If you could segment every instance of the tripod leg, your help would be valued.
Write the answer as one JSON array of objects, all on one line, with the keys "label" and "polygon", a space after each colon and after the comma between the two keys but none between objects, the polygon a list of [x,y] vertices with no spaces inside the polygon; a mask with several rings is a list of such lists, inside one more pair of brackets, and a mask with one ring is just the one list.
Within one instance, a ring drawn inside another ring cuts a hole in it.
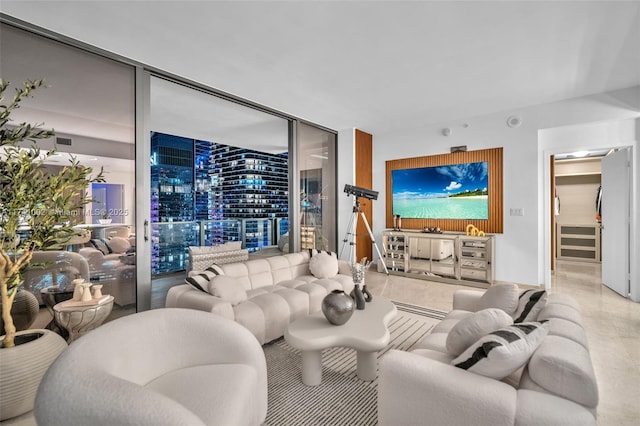
[{"label": "tripod leg", "polygon": [[370,226],[364,213],[365,212],[360,212],[369,235],[372,242],[379,258],[382,262],[384,270],[387,275],[389,275],[389,272],[376,242]]},{"label": "tripod leg", "polygon": [[343,242],[342,247],[340,251],[339,258],[341,258],[345,248],[345,244],[349,243],[350,247],[349,256],[349,260],[352,261],[354,260],[352,256],[353,256],[355,244],[355,230],[357,226],[357,213],[353,213],[350,219]]}]

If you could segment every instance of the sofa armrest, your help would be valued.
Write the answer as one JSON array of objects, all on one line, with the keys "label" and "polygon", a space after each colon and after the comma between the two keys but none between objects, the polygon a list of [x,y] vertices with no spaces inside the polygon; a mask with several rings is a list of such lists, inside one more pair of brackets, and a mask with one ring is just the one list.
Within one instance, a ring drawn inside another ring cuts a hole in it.
[{"label": "sofa armrest", "polygon": [[166,297],[165,308],[186,308],[199,310],[216,314],[231,320],[235,320],[235,315],[231,303],[225,301],[220,298],[195,289],[187,284],[171,287]]},{"label": "sofa armrest", "polygon": [[456,290],[453,297],[453,310],[462,310],[474,312],[478,311],[477,305],[479,300],[484,293],[483,291],[460,289],[462,290]]},{"label": "sofa armrest", "polygon": [[514,424],[516,411],[517,391],[505,383],[469,372],[438,361],[405,351],[391,350],[381,358],[379,368],[378,395],[378,419],[380,425],[416,425],[420,424],[455,425],[473,424],[478,425],[495,425]]}]

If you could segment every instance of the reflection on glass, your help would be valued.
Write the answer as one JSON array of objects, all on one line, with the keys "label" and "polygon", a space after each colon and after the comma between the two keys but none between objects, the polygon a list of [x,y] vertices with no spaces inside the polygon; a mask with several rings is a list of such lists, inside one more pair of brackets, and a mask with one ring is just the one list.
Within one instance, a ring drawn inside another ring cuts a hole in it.
[{"label": "reflection on glass", "polygon": [[[102,294],[114,295],[116,305],[133,305],[136,301],[135,221],[134,114],[134,68],[5,24],[0,24],[0,76],[14,84],[20,84],[27,79],[44,79],[47,86],[21,108],[13,118],[18,122],[44,123],[43,127],[55,129],[56,137],[38,144],[42,150],[57,149],[57,154],[48,160],[47,168],[53,171],[69,164],[68,156],[72,155],[84,166],[98,170],[103,167],[105,182],[87,188],[88,195],[96,201],[87,205],[74,224],[86,238],[76,238],[60,256],[74,260],[56,271],[55,279],[46,281],[46,285],[59,285],[71,281],[79,275],[95,284],[102,285]],[[55,252],[39,252],[33,259],[45,259]]]},{"label": "reflection on glass", "polygon": [[335,156],[336,134],[308,125],[301,123],[298,126],[298,162],[300,173],[300,235],[301,249],[336,250],[336,196],[335,168],[336,160]]}]

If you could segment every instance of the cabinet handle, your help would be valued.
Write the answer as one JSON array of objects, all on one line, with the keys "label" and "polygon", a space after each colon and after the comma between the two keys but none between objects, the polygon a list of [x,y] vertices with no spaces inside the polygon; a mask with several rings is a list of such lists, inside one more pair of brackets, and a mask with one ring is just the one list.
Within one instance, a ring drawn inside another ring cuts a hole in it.
[{"label": "cabinet handle", "polygon": [[148,230],[149,226],[149,222],[146,218],[144,221],[144,241],[149,241],[149,235]]}]

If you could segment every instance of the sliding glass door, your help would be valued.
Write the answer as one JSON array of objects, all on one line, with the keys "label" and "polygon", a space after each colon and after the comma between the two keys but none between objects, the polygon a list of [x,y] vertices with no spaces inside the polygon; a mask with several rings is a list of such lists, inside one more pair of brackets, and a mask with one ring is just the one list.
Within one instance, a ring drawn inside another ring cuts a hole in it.
[{"label": "sliding glass door", "polygon": [[19,87],[29,79],[44,79],[47,87],[38,89],[32,98],[26,100],[12,115],[13,122],[39,123],[45,128],[55,130],[55,137],[38,142],[43,150],[55,149],[58,153],[49,159],[46,166],[50,173],[56,173],[69,163],[70,156],[74,157],[84,166],[92,168],[96,173],[103,168],[105,181],[87,187],[87,195],[93,199],[73,224],[86,238],[76,238],[66,249],[61,251],[55,262],[45,265],[40,274],[33,273],[26,287],[39,297],[41,290],[55,286],[64,290],[78,274],[83,275],[87,265],[88,272],[84,278],[95,285],[102,285],[102,293],[114,296],[113,314],[118,316],[136,311],[136,263],[135,140],[135,71],[133,67],[0,22],[0,77],[12,84],[6,94],[12,96],[14,87]]},{"label": "sliding glass door", "polygon": [[232,241],[252,254],[281,253],[284,246],[280,240],[286,239],[289,228],[289,204],[288,152],[290,120],[225,99],[207,91],[185,86],[161,77],[152,76],[150,80],[150,208],[151,263],[152,285],[152,308],[162,304],[169,288],[184,281],[185,271],[189,271],[189,246],[214,246]]},{"label": "sliding glass door", "polygon": [[296,152],[299,180],[299,205],[300,229],[300,249],[311,249],[337,251],[336,200],[336,134],[304,123],[299,123],[297,127],[297,147]]}]

